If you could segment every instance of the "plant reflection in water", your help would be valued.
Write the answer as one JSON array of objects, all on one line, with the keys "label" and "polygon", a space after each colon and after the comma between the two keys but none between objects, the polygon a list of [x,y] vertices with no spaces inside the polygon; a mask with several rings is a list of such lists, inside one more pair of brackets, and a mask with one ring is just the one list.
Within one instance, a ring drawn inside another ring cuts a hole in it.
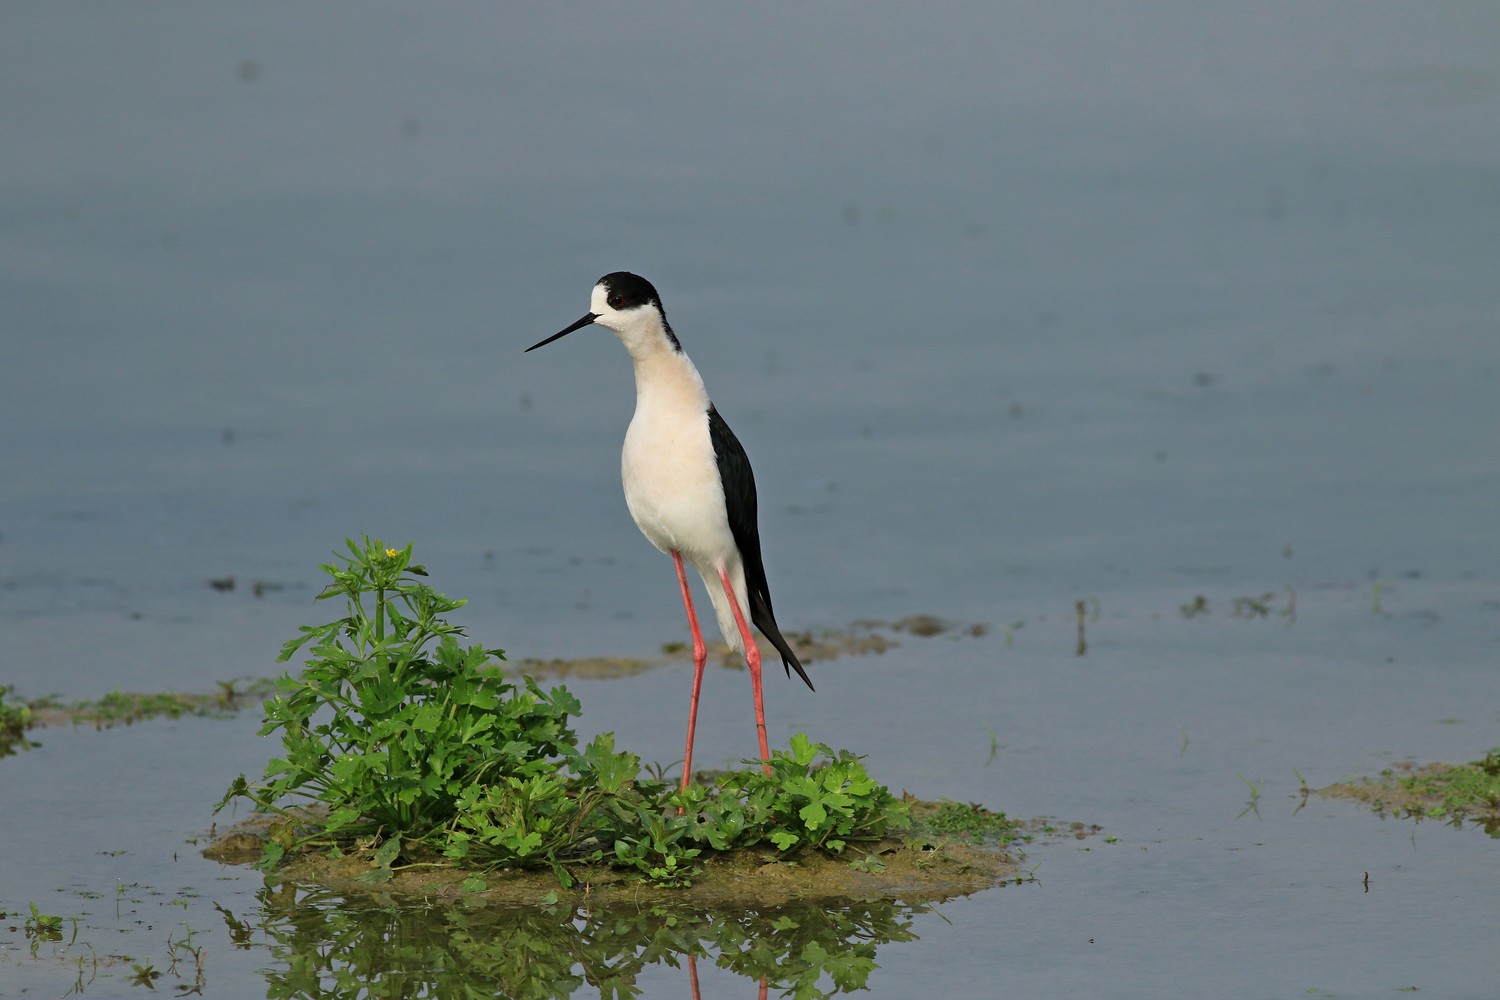
[{"label": "plant reflection in water", "polygon": [[[473,905],[462,900],[425,903],[376,898],[360,899],[271,880],[256,894],[262,908],[261,931],[275,961],[265,971],[268,998],[368,995],[392,998],[492,995],[529,1000],[570,997],[587,986],[605,998],[639,997],[638,976],[654,964],[686,969],[694,998],[699,996],[697,962],[701,958],[756,983],[763,998],[771,987],[797,998],[831,997],[866,988],[880,944],[914,940],[912,917],[930,910],[933,904],[869,901],[828,904],[796,903],[724,912],[659,903],[597,909],[562,903],[525,908]],[[244,925],[226,911],[231,927]]]}]

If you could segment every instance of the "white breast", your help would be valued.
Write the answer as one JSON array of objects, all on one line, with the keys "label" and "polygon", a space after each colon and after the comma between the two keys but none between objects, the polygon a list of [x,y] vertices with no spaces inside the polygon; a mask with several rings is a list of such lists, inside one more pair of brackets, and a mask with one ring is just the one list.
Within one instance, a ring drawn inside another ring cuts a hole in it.
[{"label": "white breast", "polygon": [[696,370],[683,352],[668,352],[636,360],[637,406],[625,438],[622,454],[622,479],[628,508],[643,534],[662,552],[677,551],[699,567],[724,565],[736,549],[728,523],[723,490],[708,428],[708,397]]}]

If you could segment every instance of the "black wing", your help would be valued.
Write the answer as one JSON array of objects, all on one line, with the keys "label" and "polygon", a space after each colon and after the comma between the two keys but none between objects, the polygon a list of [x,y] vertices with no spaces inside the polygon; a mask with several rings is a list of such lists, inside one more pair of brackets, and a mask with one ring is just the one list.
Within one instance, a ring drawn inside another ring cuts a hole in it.
[{"label": "black wing", "polygon": [[782,634],[775,620],[762,557],[757,521],[758,509],[753,472],[745,449],[711,403],[708,410],[709,431],[725,496],[729,525],[743,562],[751,621],[772,643],[781,655],[788,677],[794,668],[811,690],[813,685],[799,660]]}]

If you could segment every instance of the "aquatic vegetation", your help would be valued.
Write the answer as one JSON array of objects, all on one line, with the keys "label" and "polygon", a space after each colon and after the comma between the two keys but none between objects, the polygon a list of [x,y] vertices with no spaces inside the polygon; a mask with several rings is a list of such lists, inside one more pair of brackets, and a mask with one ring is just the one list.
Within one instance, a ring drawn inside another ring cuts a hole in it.
[{"label": "aquatic vegetation", "polygon": [[929,814],[918,814],[922,826],[935,834],[966,843],[1002,846],[1017,840],[1029,840],[1030,836],[1025,829],[1025,825],[1008,818],[1005,813],[988,810],[979,803],[962,803],[947,801],[941,803]]},{"label": "aquatic vegetation", "polygon": [[[1297,619],[1297,592],[1294,586],[1285,585],[1286,601],[1280,608],[1276,607],[1277,594],[1273,591],[1265,591],[1257,595],[1239,595],[1232,599],[1228,617],[1249,620],[1269,620],[1273,614],[1284,619],[1287,625],[1295,624]],[[1178,606],[1183,619],[1192,619],[1210,614],[1210,603],[1206,595],[1198,593],[1188,602]]]},{"label": "aquatic vegetation", "polygon": [[1253,813],[1257,819],[1261,818],[1259,808],[1260,791],[1262,782],[1252,780],[1237,771],[1236,775],[1247,787],[1250,794],[1245,807],[1235,818],[1242,818],[1247,814]]},{"label": "aquatic vegetation", "polygon": [[1500,837],[1500,748],[1494,748],[1480,759],[1462,765],[1432,764],[1419,767],[1410,763],[1383,770],[1376,778],[1364,778],[1319,789],[1319,794],[1331,797],[1352,798],[1366,803],[1378,813],[1416,819],[1440,819],[1456,827],[1470,822],[1479,825],[1492,837]]},{"label": "aquatic vegetation", "polygon": [[469,869],[550,868],[564,886],[573,884],[569,866],[600,863],[630,870],[660,885],[684,885],[697,874],[700,855],[769,843],[784,856],[806,849],[838,854],[852,841],[875,840],[910,828],[909,808],[866,774],[858,756],[795,736],[789,750],[772,752],[770,776],[755,767],[729,772],[679,791],[658,776],[643,774],[639,757],[617,749],[609,732],[580,748],[569,722],[582,708],[562,685],[545,691],[531,678],[510,679],[500,668],[504,650],[460,642],[465,632],[442,617],[466,603],[445,597],[425,584],[426,569],[411,562],[412,548],[394,549],[367,537],[323,569],[334,581],[318,599],[343,599],[346,614],[326,624],[305,627],[281,649],[282,662],[306,648],[310,655],[300,673],[283,677],[267,707],[261,735],[282,734],[283,754],[269,762],[260,784],[238,776],[217,807],[243,797],[283,818],[267,840],[262,865],[273,866],[290,851],[309,849],[369,853],[370,880],[382,880],[401,866],[459,864]]},{"label": "aquatic vegetation", "polygon": [[27,937],[37,940],[52,941],[60,941],[62,937],[62,926],[64,917],[42,913],[36,903],[32,901],[29,905],[30,913],[24,924],[24,931]]},{"label": "aquatic vegetation", "polygon": [[0,759],[13,753],[18,749],[28,749],[36,744],[26,738],[26,732],[32,723],[32,708],[24,703],[16,703],[14,696],[14,688],[5,686],[0,688]]},{"label": "aquatic vegetation", "polygon": [[98,731],[160,717],[177,718],[186,715],[206,717],[229,717],[247,705],[261,701],[274,689],[268,680],[241,679],[237,681],[218,681],[218,691],[207,693],[166,692],[145,693],[113,691],[98,699],[65,702],[54,696],[39,698],[11,707],[4,705],[4,692],[0,692],[0,757],[16,743],[23,749],[38,745],[21,736],[28,728],[61,725],[91,725]]},{"label": "aquatic vegetation", "polygon": [[[47,969],[56,969],[59,974],[55,982],[61,984],[61,969],[71,969],[72,986],[66,993],[50,995],[83,995],[105,985],[143,986],[154,990],[159,981],[172,986],[177,996],[202,995],[206,980],[206,946],[193,944],[197,931],[182,926],[168,932],[165,952],[166,968],[161,971],[150,957],[125,954],[119,950],[117,926],[108,930],[85,923],[85,916],[60,917],[42,914],[33,901],[30,916],[22,929],[28,943],[29,962],[17,961],[18,954],[0,934],[0,945],[11,968],[25,970],[24,977],[35,981],[39,973],[45,977]],[[42,992],[22,985],[18,993]],[[71,932],[64,935],[63,924],[71,924]],[[8,915],[0,911],[0,921]],[[5,928],[12,932],[18,929],[12,926]]]}]

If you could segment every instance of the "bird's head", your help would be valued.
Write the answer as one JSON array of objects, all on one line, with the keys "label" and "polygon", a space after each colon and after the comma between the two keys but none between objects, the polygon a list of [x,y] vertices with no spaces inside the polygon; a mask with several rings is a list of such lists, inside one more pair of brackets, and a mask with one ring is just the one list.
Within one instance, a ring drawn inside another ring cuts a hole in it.
[{"label": "bird's head", "polygon": [[664,338],[674,350],[680,350],[680,346],[669,326],[657,291],[649,281],[631,272],[619,271],[603,276],[592,289],[590,311],[577,321],[559,332],[528,348],[528,352],[557,340],[578,329],[596,323],[614,332],[632,353]]}]

